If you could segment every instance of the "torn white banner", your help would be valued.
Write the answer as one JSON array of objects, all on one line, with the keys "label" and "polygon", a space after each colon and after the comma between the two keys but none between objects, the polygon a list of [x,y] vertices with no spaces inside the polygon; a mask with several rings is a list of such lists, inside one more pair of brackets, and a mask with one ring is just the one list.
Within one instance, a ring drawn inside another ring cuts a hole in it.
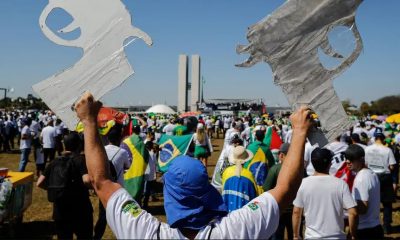
[{"label": "torn white banner", "polygon": [[[73,66],[33,86],[33,89],[56,114],[65,122],[69,129],[74,129],[78,121],[71,108],[74,103],[81,95],[84,91],[90,91],[97,100],[111,90],[123,83],[133,72],[124,52],[124,42],[128,37],[140,38],[144,40],[148,45],[152,45],[152,40],[148,35],[139,29],[132,26],[131,21],[131,17],[128,11],[120,0],[70,0],[66,1],[54,0],[50,0],[40,16],[39,23],[44,34],[52,41],[60,45],[82,48],[84,52],[82,58]],[[58,32],[71,32],[79,28],[81,33],[80,37],[74,40],[66,40],[56,35],[46,24],[46,19],[54,8],[59,8],[64,10],[72,16],[73,20],[69,25]]]},{"label": "torn white banner", "polygon": [[[272,69],[275,83],[281,87],[291,105],[295,107],[301,104],[309,104],[318,115],[321,122],[322,129],[329,141],[331,141],[349,127],[350,123],[332,84],[332,80],[352,64],[358,57],[362,49],[362,41],[355,24],[355,12],[362,0],[291,0],[286,2],[281,7],[249,29],[247,36],[249,46],[238,46],[237,53],[249,53],[250,56],[247,61],[236,66],[249,67],[261,61],[269,63]],[[321,48],[325,54],[335,58],[344,58],[339,54],[334,52],[328,40],[328,34],[335,26],[345,26],[351,28],[356,41],[355,49],[337,68],[329,70],[324,68],[319,60],[317,49]]]}]

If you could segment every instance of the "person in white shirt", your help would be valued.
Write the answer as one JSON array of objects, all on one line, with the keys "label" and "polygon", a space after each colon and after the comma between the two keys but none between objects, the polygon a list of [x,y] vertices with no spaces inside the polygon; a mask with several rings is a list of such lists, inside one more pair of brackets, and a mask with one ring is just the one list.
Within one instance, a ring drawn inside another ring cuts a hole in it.
[{"label": "person in white shirt", "polygon": [[311,125],[309,108],[302,107],[290,117],[294,128],[293,133],[292,144],[287,155],[287,159],[283,164],[276,187],[254,199],[242,208],[227,215],[226,208],[221,196],[216,189],[209,184],[206,168],[198,160],[185,156],[179,156],[173,161],[164,177],[164,205],[166,212],[168,224],[162,223],[152,215],[141,209],[137,202],[117,183],[110,181],[106,153],[100,142],[96,122],[101,103],[94,100],[90,93],[85,93],[75,105],[75,111],[84,125],[85,147],[86,162],[89,174],[96,192],[106,209],[108,223],[117,239],[181,239],[185,238],[242,239],[269,238],[275,231],[278,225],[280,212],[286,209],[293,200],[300,185],[302,176],[304,147],[306,136]]},{"label": "person in white shirt", "polygon": [[27,164],[29,160],[29,155],[31,150],[32,136],[31,131],[29,127],[30,126],[32,121],[30,118],[26,118],[21,121],[22,126],[21,133],[20,147],[21,153],[21,157],[18,171],[20,172],[24,172]]},{"label": "person in white shirt", "polygon": [[396,163],[392,150],[384,145],[385,136],[380,128],[376,128],[375,136],[375,143],[365,148],[365,162],[368,167],[378,175],[380,181],[381,191],[380,195],[382,204],[384,209],[383,214],[383,218],[384,222],[383,227],[385,233],[391,233],[392,211],[392,204],[395,200],[395,195],[393,187],[393,180],[391,175],[391,171],[393,170]]},{"label": "person in white shirt", "polygon": [[144,191],[143,205],[143,209],[147,209],[148,207],[148,203],[150,195],[152,196],[152,201],[154,201],[157,199],[154,194],[155,190],[156,178],[156,166],[157,162],[156,155],[154,151],[154,143],[151,141],[145,142],[145,146],[149,153],[149,157],[147,166],[144,175],[145,180]]},{"label": "person in white shirt", "polygon": [[305,239],[345,239],[344,226],[344,214],[343,209],[347,209],[349,223],[350,233],[352,237],[356,237],[357,223],[357,218],[356,203],[352,197],[348,185],[340,179],[329,175],[329,171],[333,155],[331,151],[327,149],[315,148],[311,155],[311,161],[314,167],[315,171],[314,175],[303,179],[302,183],[297,193],[296,198],[293,203],[294,207],[293,212],[293,229],[294,239],[299,238],[301,217],[304,211],[306,229],[305,234]]},{"label": "person in white shirt", "polygon": [[357,237],[360,239],[383,239],[384,236],[382,227],[380,223],[380,183],[377,175],[365,165],[365,153],[363,148],[356,144],[351,144],[345,152],[345,156],[348,166],[352,171],[357,172],[353,185],[352,194],[357,203],[357,211],[359,215],[359,222],[357,230]]},{"label": "person in white shirt", "polygon": [[169,121],[169,123],[165,126],[164,127],[162,130],[162,132],[168,135],[172,135],[171,136],[173,135],[173,131],[176,126],[175,126],[174,122],[174,118],[170,118]]},{"label": "person in white shirt", "polygon": [[131,159],[129,156],[128,152],[124,149],[120,147],[121,142],[122,138],[122,129],[120,125],[116,125],[112,128],[111,128],[107,136],[108,140],[109,140],[109,144],[105,146],[105,150],[107,155],[108,160],[112,162],[116,172],[116,181],[122,186],[124,186],[124,174],[125,170],[129,169],[131,165]]},{"label": "person in white shirt", "polygon": [[44,127],[40,134],[40,139],[43,145],[44,164],[37,164],[37,166],[40,171],[44,171],[47,161],[47,160],[51,161],[54,160],[55,156],[55,145],[57,134],[55,127],[53,127],[53,121],[54,120],[50,119],[49,120],[46,127]]}]

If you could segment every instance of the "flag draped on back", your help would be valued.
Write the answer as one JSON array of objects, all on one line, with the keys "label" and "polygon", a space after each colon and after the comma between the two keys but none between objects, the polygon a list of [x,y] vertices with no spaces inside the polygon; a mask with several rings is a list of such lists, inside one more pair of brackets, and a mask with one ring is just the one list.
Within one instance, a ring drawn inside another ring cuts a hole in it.
[{"label": "flag draped on back", "polygon": [[135,199],[140,199],[143,190],[144,180],[144,173],[146,169],[148,161],[148,156],[149,156],[148,152],[145,148],[145,145],[142,140],[138,135],[134,134],[133,135],[125,139],[121,145],[122,148],[128,151],[128,153],[131,157],[132,163],[129,169],[124,175],[125,184],[125,188],[131,195]]},{"label": "flag draped on back", "polygon": [[263,191],[262,187],[267,176],[267,172],[270,167],[275,164],[273,156],[271,152],[266,144],[258,141],[255,141],[246,148],[251,151],[254,155],[252,159],[244,164],[244,168],[248,169],[253,175],[256,182],[258,195],[259,193],[260,195]]},{"label": "flag draped on back", "polygon": [[242,207],[259,195],[256,184],[254,180],[253,174],[247,169],[242,168],[240,176],[236,176],[236,166],[231,166],[226,168],[222,175],[222,184],[223,188],[222,195],[229,212],[233,211]]},{"label": "flag draped on back", "polygon": [[192,140],[193,134],[178,136],[174,136],[163,134],[160,139],[159,141],[160,151],[158,162],[159,169],[162,173],[167,171],[170,164],[175,158],[181,155],[185,155],[187,151]]}]

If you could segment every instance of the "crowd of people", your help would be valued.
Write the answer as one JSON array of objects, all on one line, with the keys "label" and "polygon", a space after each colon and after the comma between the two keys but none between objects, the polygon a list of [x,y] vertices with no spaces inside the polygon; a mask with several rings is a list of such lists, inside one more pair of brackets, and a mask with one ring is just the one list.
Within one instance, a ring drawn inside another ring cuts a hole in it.
[{"label": "crowd of people", "polygon": [[[273,239],[326,238],[343,239],[347,236],[361,239],[382,238],[384,233],[391,233],[393,204],[396,200],[399,165],[400,125],[392,124],[366,118],[355,121],[353,126],[326,146],[311,145],[307,140],[307,130],[318,122],[310,116],[309,109],[303,108],[292,114],[291,118],[249,114],[243,117],[203,115],[183,118],[161,115],[129,116],[130,121],[125,125],[116,124],[103,136],[99,135],[96,119],[100,104],[89,95],[85,95],[76,106],[76,111],[84,126],[83,133],[68,130],[52,112],[26,113],[9,112],[0,114],[1,145],[4,152],[16,149],[13,145],[16,139],[20,145],[21,157],[18,171],[24,171],[31,155],[35,156],[37,185],[47,190],[49,201],[54,204],[53,217],[55,221],[59,238],[72,238],[74,233],[79,238],[89,238],[102,239],[107,222],[117,238],[239,238],[269,238]],[[163,134],[177,137],[189,134],[193,135],[189,149],[185,155],[176,156],[166,173],[159,174],[157,160],[162,151],[158,143]],[[168,223],[162,223],[147,212],[149,199],[158,200],[155,191],[157,175],[162,175],[164,205]],[[211,139],[224,137],[221,152],[210,184],[207,160],[213,150]],[[133,186],[127,184],[124,175],[137,169],[131,169],[134,161],[143,161],[144,176]],[[93,227],[93,210],[89,198],[89,189],[94,189],[99,198],[99,217]],[[383,223],[379,218],[381,203],[383,207]]]}]

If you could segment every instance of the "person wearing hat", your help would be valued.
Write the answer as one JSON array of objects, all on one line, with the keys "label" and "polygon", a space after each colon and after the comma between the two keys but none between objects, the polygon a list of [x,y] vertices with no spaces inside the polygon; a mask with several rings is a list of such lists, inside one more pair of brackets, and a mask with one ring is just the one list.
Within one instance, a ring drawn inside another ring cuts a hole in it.
[{"label": "person wearing hat", "polygon": [[294,238],[299,239],[301,217],[304,211],[306,231],[305,232],[305,239],[347,239],[344,230],[344,213],[343,209],[347,209],[350,233],[351,237],[356,237],[357,223],[357,213],[356,209],[357,205],[351,194],[348,186],[344,181],[329,174],[333,153],[327,149],[315,148],[311,155],[311,161],[314,167],[315,171],[314,175],[304,178],[298,191],[296,198],[293,202],[294,207],[293,212],[293,224]]},{"label": "person wearing hat", "polygon": [[253,153],[242,146],[235,146],[230,156],[229,161],[232,166],[227,167],[223,172],[222,177],[222,196],[229,212],[233,211],[242,207],[252,200],[253,198],[257,197],[257,189],[254,177],[252,173],[247,169],[242,166],[253,158]]},{"label": "person wearing hat", "polygon": [[[278,153],[279,163],[273,166],[268,172],[267,177],[264,183],[263,188],[264,191],[268,191],[274,188],[277,182],[280,170],[281,170],[282,164],[284,162],[288,152],[290,145],[289,143],[283,143],[280,148]],[[274,234],[272,235],[271,239],[284,239],[285,227],[287,232],[287,239],[293,239],[293,232],[292,219],[293,205],[290,205],[284,212],[281,216],[279,222],[278,228]]]},{"label": "person wearing hat", "polygon": [[394,169],[396,162],[394,155],[391,149],[385,146],[385,136],[381,128],[376,128],[374,135],[375,141],[372,145],[365,147],[365,160],[366,164],[372,171],[378,175],[380,182],[380,191],[381,201],[384,209],[383,214],[383,220],[384,222],[383,227],[385,233],[390,233],[391,229],[392,215],[392,204],[395,200],[395,195],[393,187],[393,181],[391,173]]},{"label": "person wearing hat", "polygon": [[354,182],[352,190],[352,194],[357,203],[357,209],[359,216],[359,222],[357,230],[357,237],[361,239],[383,239],[384,235],[382,227],[380,223],[380,183],[377,175],[370,169],[366,165],[364,147],[354,144],[349,146],[345,153],[346,162],[351,170],[357,173]]},{"label": "person wearing hat", "polygon": [[292,202],[301,183],[303,164],[304,145],[311,122],[309,117],[310,111],[307,107],[302,107],[291,116],[293,127],[293,138],[286,160],[283,164],[276,187],[252,200],[245,206],[227,215],[225,205],[221,196],[215,188],[210,185],[205,167],[197,160],[187,156],[179,156],[171,164],[168,171],[164,175],[164,207],[166,211],[167,223],[163,223],[140,207],[136,201],[118,183],[114,183],[110,180],[106,154],[104,148],[101,144],[96,122],[101,103],[94,100],[93,96],[87,91],[75,105],[77,115],[84,125],[85,148],[86,162],[92,184],[99,198],[106,207],[107,221],[117,239],[207,239],[246,239],[269,238],[278,226],[280,212],[284,210]]}]

